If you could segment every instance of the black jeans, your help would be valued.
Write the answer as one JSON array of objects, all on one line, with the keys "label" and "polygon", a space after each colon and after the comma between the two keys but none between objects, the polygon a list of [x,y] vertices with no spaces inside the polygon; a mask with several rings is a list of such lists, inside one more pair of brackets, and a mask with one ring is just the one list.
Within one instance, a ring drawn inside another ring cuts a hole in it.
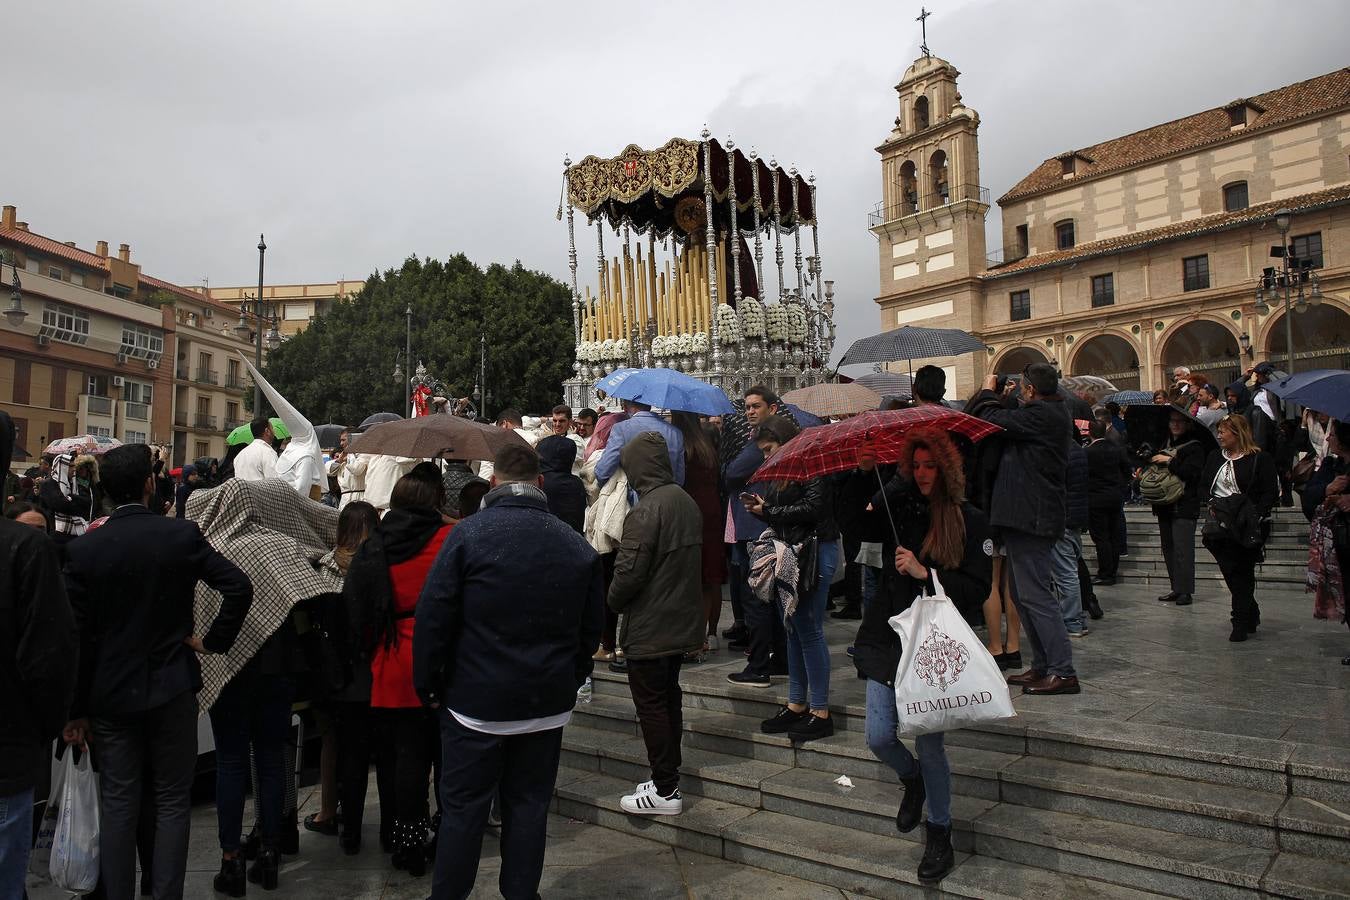
[{"label": "black jeans", "polygon": [[431,895],[434,900],[462,900],[472,892],[477,874],[484,831],[493,797],[498,794],[501,822],[499,890],[505,900],[535,900],[543,869],[548,816],[559,764],[563,728],[506,736],[484,734],[461,725],[447,709],[437,710],[442,738],[442,773],[439,791],[442,812]]},{"label": "black jeans", "polygon": [[776,604],[766,604],[750,592],[743,605],[744,622],[748,636],[749,654],[747,670],[758,675],[770,675],[771,659],[786,665],[786,633]]},{"label": "black jeans", "polygon": [[164,704],[139,714],[91,718],[92,746],[100,776],[100,874],[108,900],[132,900],[138,895],[135,880],[137,836],[147,779],[154,798],[155,829],[151,881],[154,897],[169,900],[182,899],[190,825],[190,792],[197,759],[197,704],[194,692],[186,691]]},{"label": "black jeans", "polygon": [[682,711],[682,694],[679,683],[682,655],[675,654],[657,658],[628,660],[628,681],[651,768],[653,782],[661,795],[668,797],[678,786],[681,761]]},{"label": "black jeans", "polygon": [[1124,545],[1124,535],[1120,510],[1114,507],[1091,508],[1089,514],[1089,531],[1097,552],[1097,575],[1102,578],[1115,579],[1118,571],[1119,557]]},{"label": "black jeans", "polygon": [[[372,710],[379,746],[377,766],[383,761],[386,771],[383,777],[393,789],[393,811],[395,820],[412,826],[429,817],[428,806],[429,779],[431,775],[434,719],[432,712],[423,707],[407,708],[377,708]],[[381,777],[377,769],[377,782]]]},{"label": "black jeans", "polygon": [[388,843],[393,836],[394,805],[393,766],[389,760],[377,761],[377,750],[384,750],[386,742],[376,740],[374,716],[368,702],[343,701],[332,703],[338,746],[339,799],[342,807],[344,840],[351,842],[360,840],[371,763],[376,761],[376,782],[380,813],[380,832],[382,841]]},{"label": "black jeans", "polygon": [[1256,581],[1255,570],[1260,554],[1260,549],[1246,549],[1234,542],[1222,539],[1213,540],[1207,538],[1202,542],[1215,558],[1231,596],[1231,620],[1233,624],[1250,628],[1260,623],[1260,612],[1254,594]]},{"label": "black jeans", "polygon": [[293,684],[289,677],[278,675],[252,675],[246,666],[222,691],[209,713],[216,750],[216,797],[219,845],[224,852],[237,852],[241,845],[244,801],[249,779],[250,747],[257,762],[259,791],[256,801],[259,811],[261,838],[264,847],[277,848],[285,791],[286,744],[289,737]]}]

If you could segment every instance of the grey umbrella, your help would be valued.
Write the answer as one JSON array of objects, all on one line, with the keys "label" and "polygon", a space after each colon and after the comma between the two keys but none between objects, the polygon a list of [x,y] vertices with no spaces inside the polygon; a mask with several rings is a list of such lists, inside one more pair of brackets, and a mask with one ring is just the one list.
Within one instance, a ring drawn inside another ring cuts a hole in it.
[{"label": "grey umbrella", "polygon": [[885,362],[954,356],[985,350],[985,344],[974,336],[960,329],[927,328],[907,325],[884,333],[856,340],[841,359],[839,365],[874,362]]},{"label": "grey umbrella", "polygon": [[340,434],[348,428],[343,425],[330,423],[314,426],[320,448],[330,449],[335,448],[339,445]]},{"label": "grey umbrella", "polygon": [[854,382],[865,386],[882,396],[907,397],[912,396],[912,378],[906,374],[890,372],[872,372],[855,378]]},{"label": "grey umbrella", "polygon": [[396,413],[388,412],[380,412],[371,415],[364,419],[359,426],[359,430],[364,431],[374,425],[388,422],[399,421],[404,418]]}]

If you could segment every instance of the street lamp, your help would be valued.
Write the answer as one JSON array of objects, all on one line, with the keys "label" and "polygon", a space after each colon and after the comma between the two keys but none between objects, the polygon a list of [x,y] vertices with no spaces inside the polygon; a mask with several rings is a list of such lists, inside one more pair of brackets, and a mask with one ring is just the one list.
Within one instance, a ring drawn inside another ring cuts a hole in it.
[{"label": "street lamp", "polygon": [[1283,260],[1280,268],[1264,267],[1256,292],[1255,312],[1259,315],[1269,315],[1271,311],[1270,300],[1283,301],[1287,357],[1287,373],[1292,374],[1295,368],[1291,311],[1306,312],[1310,305],[1321,303],[1322,295],[1319,279],[1311,259],[1299,259],[1292,254],[1288,239],[1293,213],[1287,208],[1275,212],[1274,222],[1281,235],[1281,245],[1271,248],[1269,256]]},{"label": "street lamp", "polygon": [[[255,336],[255,368],[260,372],[262,367],[262,350],[265,339],[269,351],[277,349],[281,343],[281,337],[278,331],[275,304],[264,306],[263,299],[264,255],[267,248],[261,234],[257,247],[259,254],[259,267],[258,290],[256,296],[252,298],[251,311],[257,327],[251,329],[246,320],[250,305],[247,294],[240,302],[240,318],[233,330],[241,340],[247,340],[251,330]],[[254,415],[261,415],[262,398],[261,389],[255,382],[254,397]],[[265,337],[262,328],[270,322],[270,326]]]},{"label": "street lamp", "polygon": [[[28,314],[23,306],[19,274],[15,257],[11,255],[9,260],[13,269],[12,291],[10,305],[5,309],[4,314],[9,325],[16,330],[22,326]],[[3,265],[3,258],[0,258],[0,265]]]}]

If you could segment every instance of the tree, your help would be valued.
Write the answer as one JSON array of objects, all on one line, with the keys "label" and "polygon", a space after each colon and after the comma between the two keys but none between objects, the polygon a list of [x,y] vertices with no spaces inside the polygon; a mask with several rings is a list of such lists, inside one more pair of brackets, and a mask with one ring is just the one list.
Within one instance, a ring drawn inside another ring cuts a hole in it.
[{"label": "tree", "polygon": [[[409,370],[422,360],[431,376],[443,383],[451,397],[470,396],[479,375],[480,333],[486,337],[487,416],[509,406],[544,412],[561,400],[561,383],[571,372],[573,341],[569,289],[550,276],[525,269],[518,261],[510,268],[495,263],[483,271],[461,253],[442,261],[411,256],[399,268],[371,275],[358,293],[334,303],[332,310],[268,355],[263,372],[270,382],[315,423],[332,422],[355,425],[376,411],[407,412]],[[394,361],[405,345],[405,308],[412,306],[412,362],[403,361],[403,384],[393,382]]]}]

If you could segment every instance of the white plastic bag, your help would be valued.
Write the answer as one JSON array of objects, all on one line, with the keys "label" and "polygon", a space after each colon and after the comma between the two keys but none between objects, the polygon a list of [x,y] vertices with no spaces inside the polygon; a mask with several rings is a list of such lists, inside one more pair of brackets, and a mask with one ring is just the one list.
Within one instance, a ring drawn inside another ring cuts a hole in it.
[{"label": "white plastic bag", "polygon": [[50,791],[38,829],[37,836],[29,858],[29,872],[43,883],[50,881],[50,860],[53,841],[56,831],[66,768],[63,759],[58,759],[53,755],[50,768]]},{"label": "white plastic bag", "polygon": [[900,636],[904,651],[894,680],[899,733],[910,736],[954,730],[971,724],[1013,717],[1014,713],[1008,687],[994,659],[966,623],[933,572],[934,596],[922,595],[906,610],[888,621]]},{"label": "white plastic bag", "polygon": [[52,803],[57,805],[57,819],[50,852],[50,874],[54,885],[76,894],[88,893],[96,887],[99,875],[99,823],[100,809],[98,776],[92,769],[88,752],[83,753],[78,764],[74,761],[75,751],[71,746],[64,755],[59,793],[54,786]]}]

